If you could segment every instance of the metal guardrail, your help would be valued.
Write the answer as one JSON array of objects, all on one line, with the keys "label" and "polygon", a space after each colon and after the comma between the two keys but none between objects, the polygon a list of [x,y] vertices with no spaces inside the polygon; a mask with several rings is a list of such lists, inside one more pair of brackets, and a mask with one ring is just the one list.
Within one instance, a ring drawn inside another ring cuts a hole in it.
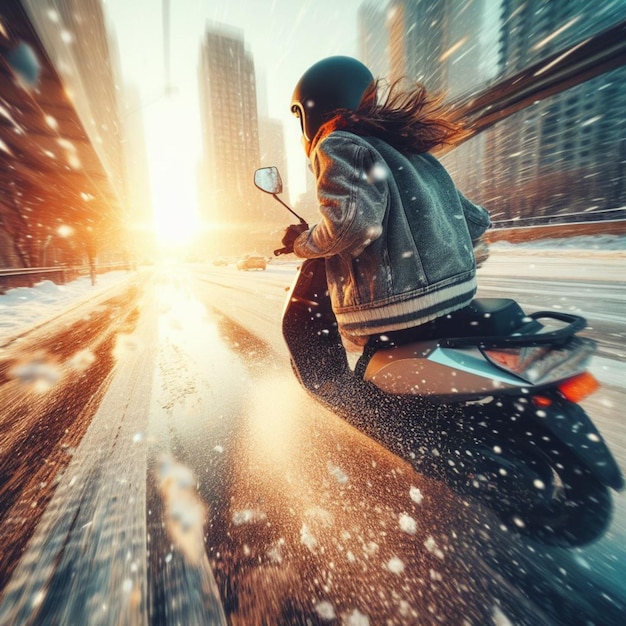
[{"label": "metal guardrail", "polygon": [[0,278],[23,275],[44,274],[56,274],[60,272],[65,272],[76,268],[64,267],[37,267],[35,268],[10,268],[0,269]]},{"label": "metal guardrail", "polygon": [[0,294],[11,288],[22,287],[31,287],[43,280],[49,280],[57,284],[64,284],[77,278],[87,268],[65,267],[41,267],[37,268],[12,268],[0,269]]},{"label": "metal guardrail", "polygon": [[561,224],[573,226],[577,224],[585,225],[591,223],[626,223],[626,215],[622,210],[614,212],[613,216],[609,216],[610,210],[602,212],[586,214],[585,219],[578,219],[579,214],[560,214],[537,216],[532,216],[499,220],[492,220],[492,228],[511,228],[534,227],[540,227]]}]

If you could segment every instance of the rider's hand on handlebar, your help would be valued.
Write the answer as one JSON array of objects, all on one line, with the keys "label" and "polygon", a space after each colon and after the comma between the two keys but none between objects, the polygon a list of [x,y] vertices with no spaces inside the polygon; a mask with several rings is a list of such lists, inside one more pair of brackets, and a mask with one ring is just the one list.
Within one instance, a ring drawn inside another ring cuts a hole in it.
[{"label": "rider's hand on handlebar", "polygon": [[308,225],[300,223],[288,226],[285,230],[284,235],[282,239],[282,243],[284,247],[283,250],[288,251],[284,253],[287,253],[293,252],[293,245],[295,241],[300,234],[308,229]]}]

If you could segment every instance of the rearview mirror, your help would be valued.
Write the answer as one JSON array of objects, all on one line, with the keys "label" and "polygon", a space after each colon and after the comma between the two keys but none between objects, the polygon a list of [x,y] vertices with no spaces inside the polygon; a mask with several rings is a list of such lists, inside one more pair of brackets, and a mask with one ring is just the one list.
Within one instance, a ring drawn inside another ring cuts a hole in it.
[{"label": "rearview mirror", "polygon": [[274,195],[282,192],[282,180],[279,171],[275,166],[256,169],[254,176],[254,182],[256,187],[265,192]]}]

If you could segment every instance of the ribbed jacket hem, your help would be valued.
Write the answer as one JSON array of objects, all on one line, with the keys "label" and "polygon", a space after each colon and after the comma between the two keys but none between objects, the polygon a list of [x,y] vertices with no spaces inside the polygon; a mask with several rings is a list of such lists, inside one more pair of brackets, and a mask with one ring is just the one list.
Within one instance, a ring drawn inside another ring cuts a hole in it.
[{"label": "ribbed jacket hem", "polygon": [[376,334],[413,327],[420,325],[459,309],[469,304],[475,295],[477,287],[476,276],[463,282],[439,289],[429,293],[418,295],[413,294],[405,300],[348,311],[336,311],[336,319],[344,334],[359,336]]}]

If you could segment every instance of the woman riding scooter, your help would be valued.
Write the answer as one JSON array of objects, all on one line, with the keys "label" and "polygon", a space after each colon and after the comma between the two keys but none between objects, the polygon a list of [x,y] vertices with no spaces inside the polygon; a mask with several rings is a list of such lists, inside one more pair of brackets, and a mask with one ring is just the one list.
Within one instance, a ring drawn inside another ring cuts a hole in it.
[{"label": "woman riding scooter", "polygon": [[[476,292],[476,268],[473,245],[491,224],[487,211],[464,197],[440,162],[428,152],[451,141],[463,129],[446,118],[439,98],[431,97],[419,83],[408,91],[401,91],[400,82],[392,85],[383,103],[378,102],[379,84],[365,65],[351,57],[335,56],[320,61],[307,70],[296,85],[290,109],[300,120],[303,145],[315,176],[320,219],[313,227],[300,224],[288,227],[282,240],[286,250],[306,259],[324,259],[325,276],[319,279],[321,292],[327,286],[339,334],[353,344],[365,346],[357,371],[363,371],[372,347],[410,341],[415,329],[430,321],[468,306]],[[302,338],[302,356],[311,367],[300,367],[301,381],[313,392],[325,388],[330,381],[343,381],[351,374],[336,328],[328,328],[327,319],[320,319],[320,333]]]},{"label": "woman riding scooter", "polygon": [[[540,311],[526,315],[517,302],[506,298],[472,299],[476,290],[476,263],[472,247],[490,224],[485,210],[467,200],[456,188],[445,170],[427,151],[448,141],[460,129],[448,122],[421,86],[403,94],[393,85],[383,105],[376,102],[377,84],[362,63],[348,57],[331,57],[308,69],[296,87],[291,109],[300,117],[304,146],[316,178],[320,218],[312,228],[277,197],[283,187],[276,167],[262,168],[255,173],[256,186],[272,195],[302,221],[286,230],[280,255],[291,251],[306,259],[299,267],[283,313],[282,328],[294,371],[303,386],[337,415],[409,462],[414,468],[491,507],[507,525],[555,546],[583,545],[602,536],[611,520],[612,500],[608,489],[622,489],[624,479],[606,444],[568,385],[583,380],[587,394],[592,389],[585,366],[596,345],[576,334],[586,325],[583,317]],[[364,345],[363,353],[353,372],[341,339]]]}]

